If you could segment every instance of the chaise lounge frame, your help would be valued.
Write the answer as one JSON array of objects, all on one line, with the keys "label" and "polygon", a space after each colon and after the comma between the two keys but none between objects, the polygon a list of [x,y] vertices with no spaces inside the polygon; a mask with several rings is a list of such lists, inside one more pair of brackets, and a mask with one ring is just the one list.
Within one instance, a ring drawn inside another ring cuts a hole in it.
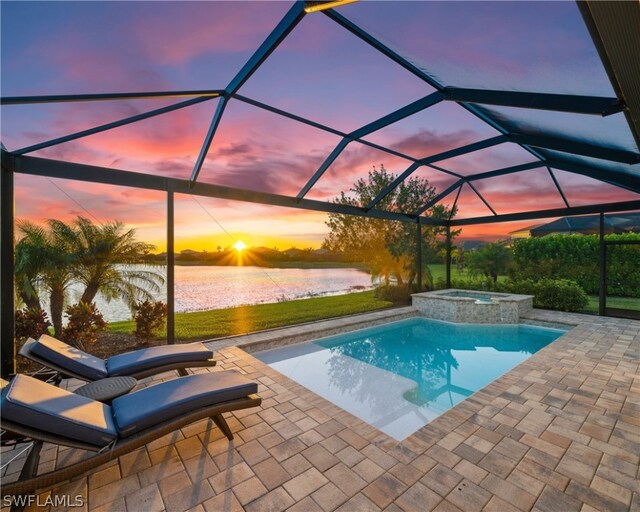
[{"label": "chaise lounge frame", "polygon": [[[186,369],[193,368],[210,368],[216,365],[216,359],[209,359],[198,361],[180,362],[157,366],[136,373],[126,374],[139,380],[148,377],[175,370],[181,377],[189,375]],[[19,350],[20,355],[57,372],[60,378],[76,378],[83,381],[87,381],[87,377],[81,375],[67,369],[63,368],[48,360],[41,358],[30,350],[31,345],[37,341],[30,337]]]},{"label": "chaise lounge frame", "polygon": [[[122,439],[118,439],[114,442],[102,448],[87,444],[7,421],[2,422],[2,429],[22,436],[34,442],[18,480],[11,483],[2,483],[2,495],[21,495],[41,489],[51,488],[56,484],[73,478],[117,458],[167,434],[204,418],[210,418],[229,440],[233,440],[233,435],[222,413],[259,406],[262,398],[254,394],[241,398],[198,409]],[[40,451],[44,442],[97,452],[92,456],[64,467],[37,476]]]}]

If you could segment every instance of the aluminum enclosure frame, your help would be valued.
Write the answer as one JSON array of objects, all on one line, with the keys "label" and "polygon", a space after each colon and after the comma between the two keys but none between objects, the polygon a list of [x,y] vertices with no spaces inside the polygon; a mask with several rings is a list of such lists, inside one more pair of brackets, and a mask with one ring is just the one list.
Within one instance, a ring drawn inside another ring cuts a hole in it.
[{"label": "aluminum enclosure frame", "polygon": [[[583,175],[640,194],[640,152],[626,150],[573,140],[570,134],[566,137],[526,133],[510,130],[486,113],[482,106],[488,105],[602,116],[624,113],[638,142],[638,132],[629,113],[622,84],[614,83],[615,97],[604,97],[489,90],[454,87],[439,83],[407,59],[332,8],[313,15],[324,15],[435,90],[427,96],[348,133],[241,95],[238,90],[308,14],[306,1],[296,0],[274,29],[224,89],[40,96],[2,97],[1,105],[23,105],[41,103],[108,101],[147,98],[180,98],[178,103],[9,152],[2,146],[2,168],[0,202],[2,232],[1,236],[0,275],[3,279],[0,294],[2,376],[13,372],[14,258],[14,173],[27,174],[163,191],[167,193],[167,241],[172,246],[174,238],[173,206],[175,193],[219,198],[301,209],[415,223],[419,234],[421,225],[440,225],[447,229],[447,282],[450,282],[450,232],[452,226],[458,226],[591,213],[602,213],[640,209],[640,200],[584,206],[571,206],[552,169]],[[341,141],[295,197],[203,183],[197,179],[230,101],[239,101],[341,137]],[[27,156],[29,153],[191,106],[218,98],[218,104],[189,180],[178,179]],[[499,136],[422,158],[404,154],[394,149],[367,141],[364,137],[409,116],[432,107],[444,101],[454,102],[498,131]],[[411,164],[395,181],[368,204],[358,207],[308,199],[306,195],[346,147],[354,141],[407,160]],[[546,167],[566,208],[499,214],[474,186],[476,181]],[[422,166],[458,179],[416,212],[392,212],[376,208],[384,198]],[[534,162],[464,176],[437,165],[440,161],[500,144],[517,144],[534,158]],[[434,219],[424,215],[428,209],[455,193],[455,204],[465,183],[485,204],[493,215],[466,219]],[[546,149],[619,163],[617,170],[595,164],[585,164],[553,157]],[[615,62],[607,62],[597,28],[587,18],[586,23],[610,77],[615,76]],[[168,340],[174,340],[174,268],[168,274],[169,309]],[[578,2],[583,13],[588,2]],[[167,262],[173,267],[173,256]]]}]

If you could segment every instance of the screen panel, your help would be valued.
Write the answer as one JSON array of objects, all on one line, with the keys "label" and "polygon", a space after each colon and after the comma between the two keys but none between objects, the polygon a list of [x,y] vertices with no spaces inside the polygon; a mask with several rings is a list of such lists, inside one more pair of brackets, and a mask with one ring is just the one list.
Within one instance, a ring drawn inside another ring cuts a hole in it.
[{"label": "screen panel", "polygon": [[241,94],[346,132],[350,132],[432,92],[432,88],[334,23],[321,13],[313,13],[306,16],[287,38],[260,67],[247,83],[240,89]]},{"label": "screen panel", "polygon": [[503,90],[614,96],[609,80],[576,5],[568,2],[461,2],[366,2],[340,7],[340,13],[384,42],[414,63],[443,85],[451,86]]}]

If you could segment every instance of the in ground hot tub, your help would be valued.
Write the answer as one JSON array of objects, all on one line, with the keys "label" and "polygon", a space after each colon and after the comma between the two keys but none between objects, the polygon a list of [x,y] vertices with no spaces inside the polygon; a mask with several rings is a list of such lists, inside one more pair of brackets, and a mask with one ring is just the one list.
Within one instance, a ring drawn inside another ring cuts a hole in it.
[{"label": "in ground hot tub", "polygon": [[520,316],[530,311],[533,306],[533,296],[525,295],[451,289],[412,294],[412,304],[424,317],[458,323],[487,324],[518,324]]}]

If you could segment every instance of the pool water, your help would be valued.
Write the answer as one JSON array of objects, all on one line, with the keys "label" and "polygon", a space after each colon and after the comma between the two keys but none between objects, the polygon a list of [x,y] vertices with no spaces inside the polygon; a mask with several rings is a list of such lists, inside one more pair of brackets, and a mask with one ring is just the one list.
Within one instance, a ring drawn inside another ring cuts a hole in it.
[{"label": "pool water", "polygon": [[480,325],[456,324],[420,318],[413,318],[366,329],[321,339],[314,342],[285,347],[255,354],[256,357],[285,375],[398,440],[403,439],[458,403],[482,388],[563,334],[563,330],[521,325]]},{"label": "pool water", "polygon": [[469,298],[476,299],[476,303],[481,303],[492,304],[492,296],[488,294],[484,293],[470,292],[463,292],[458,291],[439,295],[445,297],[456,297]]}]

